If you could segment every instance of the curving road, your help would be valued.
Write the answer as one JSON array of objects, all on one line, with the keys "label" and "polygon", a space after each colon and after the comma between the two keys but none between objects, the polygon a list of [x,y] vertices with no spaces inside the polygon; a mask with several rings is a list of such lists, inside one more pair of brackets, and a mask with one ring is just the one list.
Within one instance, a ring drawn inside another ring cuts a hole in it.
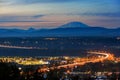
[{"label": "curving road", "polygon": [[87,53],[93,54],[104,55],[105,56],[104,59],[105,59],[109,58],[110,54],[103,52],[89,52]]},{"label": "curving road", "polygon": [[89,52],[87,53],[100,55],[104,56],[104,57],[93,59],[95,60],[91,59],[80,62],[76,62],[72,64],[61,65],[56,67],[44,68],[40,69],[40,70],[47,71],[49,69],[53,69],[58,68],[56,69],[65,68],[69,68],[67,67],[72,68],[76,66],[83,65],[87,63],[91,63],[90,62],[94,63],[108,59],[110,56],[111,58],[111,54],[100,52]]}]

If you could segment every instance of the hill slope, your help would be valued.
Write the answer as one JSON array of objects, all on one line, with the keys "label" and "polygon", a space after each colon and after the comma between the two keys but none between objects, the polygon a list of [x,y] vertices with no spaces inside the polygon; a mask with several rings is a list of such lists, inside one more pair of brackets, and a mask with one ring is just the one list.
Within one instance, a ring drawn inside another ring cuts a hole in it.
[{"label": "hill slope", "polygon": [[31,28],[27,30],[15,29],[0,29],[0,37],[65,37],[70,36],[68,37],[73,36],[109,36],[107,37],[112,36],[110,37],[120,36],[120,28],[114,29],[108,29],[101,27],[92,27],[87,25],[80,22],[71,22],[69,23],[68,23],[58,27],[59,28],[51,29],[37,29]]}]

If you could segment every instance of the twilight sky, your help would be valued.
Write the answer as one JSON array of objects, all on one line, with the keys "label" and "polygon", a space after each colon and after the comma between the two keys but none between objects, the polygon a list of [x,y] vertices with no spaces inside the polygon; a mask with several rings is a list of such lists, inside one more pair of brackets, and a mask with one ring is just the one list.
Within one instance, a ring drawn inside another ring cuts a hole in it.
[{"label": "twilight sky", "polygon": [[51,28],[70,22],[75,21],[79,21],[87,24],[91,26],[102,26],[108,28],[115,28],[120,27],[120,0],[0,0],[0,28],[21,28],[26,29],[30,27],[41,28]]}]

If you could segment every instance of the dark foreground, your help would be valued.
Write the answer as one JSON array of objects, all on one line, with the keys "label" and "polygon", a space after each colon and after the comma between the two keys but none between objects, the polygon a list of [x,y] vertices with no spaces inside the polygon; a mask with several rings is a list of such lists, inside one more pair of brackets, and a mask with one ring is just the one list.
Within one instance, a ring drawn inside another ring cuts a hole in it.
[{"label": "dark foreground", "polygon": [[40,72],[38,67],[36,70],[34,66],[26,66],[25,69],[21,69],[14,65],[10,63],[0,63],[0,80],[120,80],[120,63],[116,63],[116,64],[110,61],[104,61],[106,62],[90,63],[86,64],[82,66],[76,67],[72,69],[71,69],[68,67],[67,69],[65,68],[56,69],[43,72],[42,71]]}]

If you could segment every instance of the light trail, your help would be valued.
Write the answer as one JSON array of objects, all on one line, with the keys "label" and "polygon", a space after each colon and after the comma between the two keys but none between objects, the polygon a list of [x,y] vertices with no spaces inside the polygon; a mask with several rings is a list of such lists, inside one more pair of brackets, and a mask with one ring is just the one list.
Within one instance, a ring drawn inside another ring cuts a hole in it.
[{"label": "light trail", "polygon": [[104,52],[88,52],[88,53],[100,55],[103,55],[104,57],[93,59],[91,61],[91,59],[80,62],[76,62],[72,64],[61,65],[59,66],[47,68],[43,68],[39,70],[42,71],[40,70],[45,71],[46,71],[50,69],[56,69],[54,68],[58,69],[63,68],[69,68],[67,67],[72,68],[76,66],[84,65],[84,64],[92,62],[93,63],[99,62],[104,60],[109,59],[109,57],[113,56],[112,55]]},{"label": "light trail", "polygon": [[103,58],[107,59],[110,55],[110,54],[103,52],[89,52],[87,53],[95,54],[104,55],[105,57]]},{"label": "light trail", "polygon": [[83,65],[87,63],[94,62],[92,63],[98,62],[102,60],[104,60],[108,58],[109,58],[110,54],[106,53],[96,52],[90,52],[88,53],[97,54],[104,55],[106,57],[102,58],[99,58],[94,60],[90,60],[81,62],[78,62],[71,64],[64,65],[58,66],[58,68],[63,67],[67,67],[65,66],[69,67],[79,65]]},{"label": "light trail", "polygon": [[0,48],[5,48],[18,49],[40,49],[38,50],[48,49],[46,48],[33,47],[28,47],[16,46],[4,45],[0,45]]},{"label": "light trail", "polygon": [[[87,63],[91,63],[90,62],[94,63],[106,60],[106,59],[110,59],[113,58],[113,55],[103,52],[87,52],[91,54],[102,55],[103,57],[92,59],[85,60],[80,62],[77,62],[77,61],[72,64],[61,65],[59,66],[47,68],[42,68],[42,70],[54,69],[57,68],[57,69],[64,68],[69,68],[67,67],[72,68],[75,66],[83,65]],[[16,46],[2,45],[0,43],[0,47],[3,48],[7,48],[20,49],[28,49],[32,50],[33,49],[37,49],[41,50],[44,49],[48,49],[46,48],[32,47],[26,47]]]}]

